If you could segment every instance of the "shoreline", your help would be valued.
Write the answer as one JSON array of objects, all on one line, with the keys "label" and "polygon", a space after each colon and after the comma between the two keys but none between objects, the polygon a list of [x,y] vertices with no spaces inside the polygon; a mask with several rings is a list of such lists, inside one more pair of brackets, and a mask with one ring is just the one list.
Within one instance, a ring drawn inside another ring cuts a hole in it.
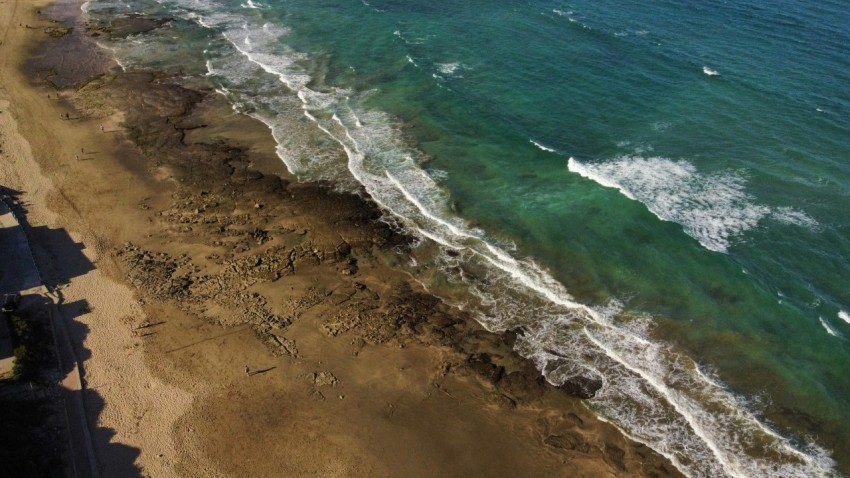
[{"label": "shoreline", "polygon": [[[569,466],[577,475],[678,476],[669,464],[644,446],[628,442],[614,427],[599,421],[577,400],[543,383],[542,376],[511,350],[510,338],[496,336],[426,293],[405,273],[385,267],[378,258],[406,240],[380,221],[376,207],[355,196],[335,193],[327,185],[290,182],[264,127],[265,140],[256,133],[257,121],[234,113],[215,93],[193,91],[151,74],[107,72],[79,89],[54,90],[61,102],[48,103],[46,86],[27,86],[15,67],[6,65],[2,74],[15,93],[13,107],[44,173],[34,171],[34,159],[15,166],[34,224],[61,224],[85,250],[93,269],[69,279],[65,297],[92,305],[92,312],[73,318],[89,328],[81,344],[92,352],[86,363],[86,385],[106,402],[96,426],[116,431],[107,443],[98,443],[100,456],[111,443],[127,444],[141,451],[131,463],[100,463],[106,474],[125,465],[152,476],[229,476],[251,470],[251,476],[271,476],[287,463],[293,477],[312,471],[342,476],[414,474],[441,469],[439,476],[498,475],[512,469],[543,477]],[[18,45],[71,41],[78,29],[57,41],[28,30]],[[64,82],[59,68],[53,85],[76,84],[73,70]],[[132,394],[120,394],[118,383],[134,385]],[[43,260],[59,259],[46,244]],[[295,436],[300,444],[274,443]],[[57,120],[65,112],[74,120]]]}]

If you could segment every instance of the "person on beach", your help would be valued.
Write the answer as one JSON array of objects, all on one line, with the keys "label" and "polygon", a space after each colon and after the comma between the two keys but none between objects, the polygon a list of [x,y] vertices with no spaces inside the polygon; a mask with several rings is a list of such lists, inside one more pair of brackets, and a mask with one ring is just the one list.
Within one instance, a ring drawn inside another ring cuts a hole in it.
[{"label": "person on beach", "polygon": [[104,127],[102,123],[98,126],[100,127],[100,131],[103,132],[104,132]]},{"label": "person on beach", "polygon": [[244,370],[246,375],[250,375],[250,369],[248,365],[245,365]]}]

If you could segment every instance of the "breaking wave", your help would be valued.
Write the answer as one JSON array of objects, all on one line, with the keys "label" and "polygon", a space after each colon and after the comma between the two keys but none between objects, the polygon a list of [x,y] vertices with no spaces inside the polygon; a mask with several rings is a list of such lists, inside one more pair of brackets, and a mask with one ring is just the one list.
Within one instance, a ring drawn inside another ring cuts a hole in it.
[{"label": "breaking wave", "polygon": [[641,202],[659,219],[677,223],[683,226],[685,232],[707,249],[718,252],[726,252],[735,239],[757,226],[762,219],[770,215],[783,222],[802,226],[815,227],[817,222],[803,212],[787,207],[773,209],[756,203],[754,198],[746,192],[746,179],[741,173],[729,170],[712,173],[700,173],[694,165],[684,160],[678,161],[660,157],[621,156],[610,161],[595,163],[585,163],[570,157],[568,164],[569,170],[603,186],[617,189],[628,198]]},{"label": "breaking wave", "polygon": [[835,337],[840,338],[842,337],[828,322],[821,317],[819,317],[820,324],[821,324],[828,334]]},{"label": "breaking wave", "polygon": [[[423,154],[405,143],[398,120],[385,113],[364,107],[364,94],[340,88],[313,86],[313,78],[301,64],[310,58],[285,46],[288,29],[235,12],[213,2],[162,1],[177,14],[218,35],[218,41],[206,54],[206,75],[236,108],[268,124],[278,145],[277,153],[294,175],[308,179],[329,179],[352,191],[361,185],[375,202],[438,252],[416,257],[442,269],[448,282],[466,287],[470,295],[462,304],[490,331],[518,330],[516,352],[533,360],[547,380],[557,386],[584,381],[597,382],[601,387],[587,404],[629,436],[665,456],[686,475],[694,477],[748,476],[787,477],[831,476],[833,463],[825,451],[812,445],[803,450],[759,421],[741,398],[734,396],[709,372],[669,346],[651,338],[652,319],[625,314],[616,301],[603,308],[576,303],[565,287],[533,260],[513,256],[511,244],[502,243],[452,212],[451,200],[437,182],[441,175],[422,170]],[[754,204],[744,190],[744,179],[732,172],[701,176],[691,164],[658,158],[620,158],[612,163],[592,165],[570,159],[569,169],[644,203],[661,219],[678,221],[710,250],[725,250],[732,238],[753,226],[772,210]]]}]

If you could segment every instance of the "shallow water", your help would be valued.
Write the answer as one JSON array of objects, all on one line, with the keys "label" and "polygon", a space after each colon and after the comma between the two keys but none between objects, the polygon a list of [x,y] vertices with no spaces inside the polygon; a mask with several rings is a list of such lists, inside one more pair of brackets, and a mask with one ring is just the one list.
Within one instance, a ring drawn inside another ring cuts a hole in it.
[{"label": "shallow water", "polygon": [[605,384],[589,405],[634,438],[655,448],[690,476],[833,476],[850,468],[850,377],[845,373],[850,363],[850,206],[850,90],[850,15],[838,2],[763,4],[738,0],[721,4],[669,2],[630,6],[607,1],[436,2],[373,0],[354,2],[290,0],[201,2],[180,0],[110,2],[94,0],[85,7],[95,20],[136,12],[174,18],[167,28],[107,44],[125,68],[160,69],[207,80],[239,110],[263,120],[275,135],[282,160],[299,177],[331,179],[349,190],[360,186],[423,241],[409,267],[434,291],[473,311],[490,330],[522,329],[517,351],[534,359],[550,382],[557,384],[577,375],[597,377]]}]

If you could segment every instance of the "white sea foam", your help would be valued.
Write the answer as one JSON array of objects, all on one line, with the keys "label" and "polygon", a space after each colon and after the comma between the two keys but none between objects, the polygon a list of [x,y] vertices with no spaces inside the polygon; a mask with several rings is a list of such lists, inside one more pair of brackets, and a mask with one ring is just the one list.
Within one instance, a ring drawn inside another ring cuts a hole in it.
[{"label": "white sea foam", "polygon": [[696,239],[707,249],[718,252],[726,252],[734,240],[755,227],[764,217],[771,215],[786,223],[815,228],[817,222],[803,212],[784,207],[773,209],[759,204],[745,191],[746,180],[740,173],[733,171],[723,171],[711,173],[700,173],[693,164],[683,160],[675,161],[668,158],[623,156],[602,163],[583,163],[571,157],[568,163],[569,170],[604,186],[617,189],[628,198],[642,202],[658,219],[675,222],[683,226],[686,233]]},{"label": "white sea foam", "polygon": [[820,226],[817,220],[816,220],[804,212],[790,207],[779,207],[772,211],[771,217],[781,222],[786,224],[799,226],[814,230],[815,230]]},{"label": "white sea foam", "polygon": [[446,180],[449,178],[449,174],[447,171],[439,169],[430,169],[426,172],[437,182]]},{"label": "white sea foam", "polygon": [[652,123],[652,127],[654,131],[662,132],[666,131],[671,127],[674,125],[670,122],[666,122],[661,121]]},{"label": "white sea foam", "polygon": [[[332,105],[324,106],[335,111],[328,123],[311,116],[323,131],[340,143],[349,158],[348,168],[375,201],[401,219],[413,232],[451,249],[465,251],[470,263],[483,267],[486,275],[481,286],[461,270],[457,275],[480,301],[479,321],[494,332],[520,325],[525,332],[518,344],[518,351],[533,359],[549,381],[558,386],[576,375],[598,377],[605,386],[590,403],[597,411],[623,428],[627,434],[659,451],[690,476],[824,476],[833,463],[825,454],[807,455],[762,424],[719,384],[703,378],[689,360],[668,350],[667,346],[653,342],[635,325],[617,323],[605,313],[576,303],[562,286],[532,261],[518,260],[485,239],[482,231],[473,229],[448,212],[445,195],[419,167],[384,114],[376,112],[357,113],[369,116],[368,128],[351,128],[350,115]],[[769,463],[742,457],[749,444],[766,441],[777,456],[787,458]],[[530,314],[540,319],[531,323],[521,320]]]},{"label": "white sea foam", "polygon": [[574,15],[574,12],[570,10],[570,11],[555,9],[553,9],[552,12],[559,16],[567,18],[568,21],[572,23],[576,23],[583,28],[587,29],[591,29],[589,26],[582,23],[577,20]]},{"label": "white sea foam", "polygon": [[533,140],[529,140],[529,142],[530,142],[540,149],[547,152],[556,152],[556,150],[545,146]]},{"label": "white sea foam", "polygon": [[[393,35],[397,37],[407,44],[410,45],[421,45],[426,42],[427,38],[421,38],[409,39],[403,32],[399,30],[394,30]],[[380,11],[382,10],[377,10]]]},{"label": "white sea foam", "polygon": [[385,12],[385,10],[374,7],[369,3],[365,0],[361,0],[361,3],[365,6],[366,6],[370,8],[374,11],[376,12],[383,13]]},{"label": "white sea foam", "polygon": [[462,64],[458,62],[453,62],[451,63],[442,63],[436,64],[438,70],[441,74],[449,76],[456,76],[459,70],[463,68]]},{"label": "white sea foam", "polygon": [[837,315],[841,319],[847,323],[850,324],[850,314],[844,310],[840,310]]},{"label": "white sea foam", "polygon": [[[294,63],[304,56],[296,53],[268,53],[268,45],[270,41],[279,37],[279,32],[269,32],[266,28],[252,29],[227,29],[223,34],[225,38],[229,40],[234,47],[249,60],[259,66],[265,71],[278,77],[282,83],[295,92],[306,91],[305,87],[311,78],[297,68],[293,68]],[[252,35],[264,35],[267,39],[255,47],[250,41],[244,42]],[[283,34],[288,34],[286,30]]]},{"label": "white sea foam", "polygon": [[821,317],[819,317],[819,320],[824,329],[831,335],[835,337],[839,338],[843,337],[831,326]]},{"label": "white sea foam", "polygon": [[706,66],[703,66],[702,70],[704,74],[708,75],[709,76],[719,76],[719,72],[713,69]]},{"label": "white sea foam", "polygon": [[[449,198],[436,181],[440,174],[421,169],[422,154],[406,145],[396,121],[384,113],[364,108],[351,91],[308,88],[312,79],[297,64],[304,57],[281,46],[285,30],[253,24],[251,20],[217,13],[215,3],[186,0],[187,9],[196,15],[198,24],[219,31],[235,54],[210,57],[206,67],[212,79],[225,78],[229,86],[217,88],[241,109],[267,124],[278,143],[278,153],[295,176],[341,180],[336,167],[339,156],[325,149],[299,150],[318,131],[335,141],[345,153],[347,170],[380,206],[397,218],[414,234],[456,251],[475,274],[447,272],[449,280],[466,283],[473,296],[468,305],[484,326],[493,331],[521,328],[516,350],[535,361],[549,382],[559,386],[577,375],[600,378],[604,386],[588,404],[630,436],[663,454],[687,475],[695,477],[743,476],[790,477],[828,476],[833,462],[820,450],[804,453],[760,423],[736,397],[685,357],[650,339],[648,319],[624,317],[616,303],[600,310],[577,303],[563,286],[534,261],[512,257],[510,244],[500,244],[452,213]],[[766,443],[774,458],[768,461],[755,458],[745,452],[755,443]],[[301,114],[299,123],[286,117],[297,110]],[[452,257],[443,253],[433,260],[450,262]],[[282,94],[280,82],[295,94]]]},{"label": "white sea foam", "polygon": [[[387,171],[383,177],[371,175],[364,166],[366,156],[357,144],[339,139],[350,156],[350,168],[377,201],[395,213],[420,234],[449,248],[468,250],[471,263],[482,260],[491,266],[482,289],[474,282],[467,283],[486,309],[478,318],[489,329],[499,331],[519,324],[524,331],[517,350],[532,358],[550,382],[558,386],[576,375],[596,377],[604,382],[603,390],[591,402],[594,408],[623,427],[628,434],[652,446],[692,476],[785,476],[771,474],[770,469],[781,469],[786,476],[806,476],[830,466],[828,458],[811,459],[755,419],[736,398],[715,383],[695,374],[692,362],[647,339],[640,326],[616,324],[607,313],[574,302],[564,288],[534,263],[516,259],[455,220],[449,222],[432,194],[432,185],[415,171],[400,170],[408,179]],[[771,441],[775,452],[790,458],[780,465],[745,461],[740,458],[742,447],[766,440]],[[712,410],[723,410],[718,418],[701,406],[709,400]],[[546,320],[516,322],[530,314]],[[534,295],[545,300],[536,306],[527,302]]]},{"label": "white sea foam", "polygon": [[123,72],[127,72],[127,67],[126,62],[115,47],[110,45],[105,44],[101,42],[96,42],[97,46],[111,52],[112,58],[115,62],[121,69]]}]

